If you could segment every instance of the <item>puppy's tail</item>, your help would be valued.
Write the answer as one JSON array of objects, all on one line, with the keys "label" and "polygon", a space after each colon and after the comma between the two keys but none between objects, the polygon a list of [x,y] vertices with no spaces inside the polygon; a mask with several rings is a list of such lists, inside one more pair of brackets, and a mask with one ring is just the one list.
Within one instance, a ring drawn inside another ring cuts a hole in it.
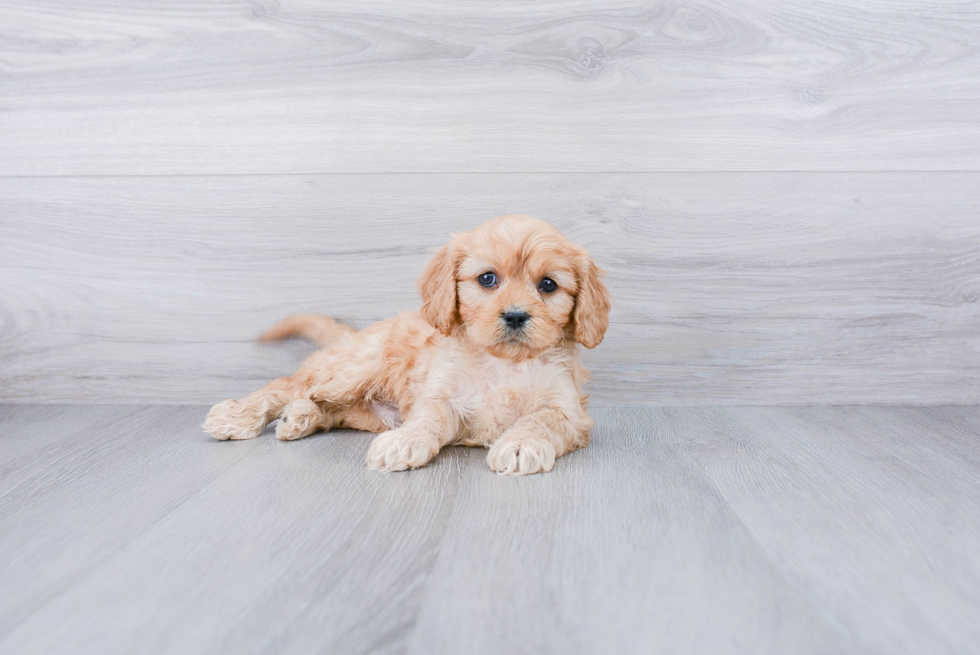
[{"label": "puppy's tail", "polygon": [[325,348],[343,336],[357,331],[352,328],[339,323],[330,317],[313,314],[297,314],[285,318],[265,333],[259,337],[260,341],[266,342],[279,340],[291,337],[304,337],[312,341],[320,348]]}]

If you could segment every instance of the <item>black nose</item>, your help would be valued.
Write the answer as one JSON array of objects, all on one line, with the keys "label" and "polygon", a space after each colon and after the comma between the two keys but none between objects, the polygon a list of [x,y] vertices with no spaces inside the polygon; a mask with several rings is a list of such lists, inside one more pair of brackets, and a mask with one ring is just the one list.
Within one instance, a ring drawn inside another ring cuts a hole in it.
[{"label": "black nose", "polygon": [[518,330],[522,328],[529,319],[530,317],[528,313],[524,311],[509,310],[502,314],[502,319],[510,330]]}]

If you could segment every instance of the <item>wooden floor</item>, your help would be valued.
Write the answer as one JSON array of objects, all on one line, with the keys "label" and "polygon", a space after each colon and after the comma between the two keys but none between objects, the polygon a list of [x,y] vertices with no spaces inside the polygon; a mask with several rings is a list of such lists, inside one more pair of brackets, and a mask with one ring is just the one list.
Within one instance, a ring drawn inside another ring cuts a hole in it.
[{"label": "wooden floor", "polygon": [[980,407],[594,408],[597,427],[591,447],[560,460],[552,474],[510,479],[489,472],[480,450],[453,448],[416,473],[378,474],[361,465],[371,435],[343,432],[283,444],[267,435],[249,442],[215,442],[202,433],[203,406],[0,406],[0,653],[305,653],[309,652],[520,653],[970,653],[980,647]]}]

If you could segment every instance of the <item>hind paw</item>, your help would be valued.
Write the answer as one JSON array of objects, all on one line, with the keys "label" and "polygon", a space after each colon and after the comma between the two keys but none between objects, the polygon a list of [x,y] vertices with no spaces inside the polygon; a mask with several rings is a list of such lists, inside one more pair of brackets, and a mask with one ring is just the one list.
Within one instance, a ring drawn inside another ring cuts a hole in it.
[{"label": "hind paw", "polygon": [[264,416],[252,413],[237,400],[227,400],[212,407],[204,421],[203,428],[214,437],[220,440],[241,440],[254,438],[263,432],[266,422]]}]

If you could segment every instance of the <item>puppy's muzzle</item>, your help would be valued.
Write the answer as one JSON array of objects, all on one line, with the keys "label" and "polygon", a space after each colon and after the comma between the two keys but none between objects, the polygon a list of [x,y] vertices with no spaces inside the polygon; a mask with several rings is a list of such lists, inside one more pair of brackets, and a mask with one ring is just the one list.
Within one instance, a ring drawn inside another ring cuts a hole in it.
[{"label": "puppy's muzzle", "polygon": [[530,319],[530,315],[526,311],[515,309],[508,309],[501,314],[501,319],[509,332],[514,333],[518,333],[522,331]]}]

